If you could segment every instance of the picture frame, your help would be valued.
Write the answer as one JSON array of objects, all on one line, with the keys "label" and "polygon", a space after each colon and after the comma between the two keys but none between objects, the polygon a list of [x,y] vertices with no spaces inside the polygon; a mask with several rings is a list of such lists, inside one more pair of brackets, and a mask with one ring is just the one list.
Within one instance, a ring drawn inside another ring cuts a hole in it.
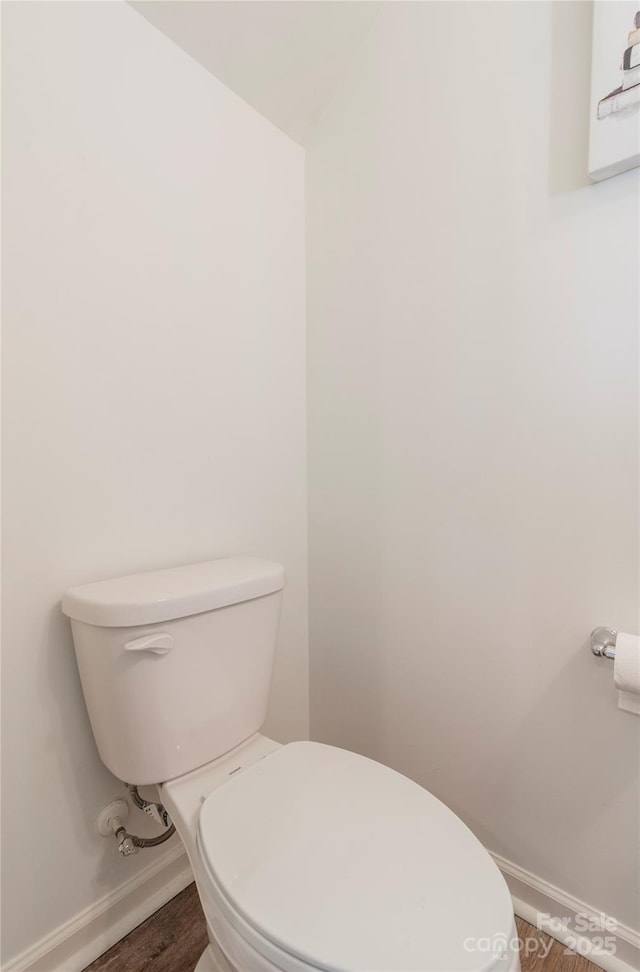
[{"label": "picture frame", "polygon": [[588,172],[592,181],[601,181],[640,165],[640,0],[594,0]]}]

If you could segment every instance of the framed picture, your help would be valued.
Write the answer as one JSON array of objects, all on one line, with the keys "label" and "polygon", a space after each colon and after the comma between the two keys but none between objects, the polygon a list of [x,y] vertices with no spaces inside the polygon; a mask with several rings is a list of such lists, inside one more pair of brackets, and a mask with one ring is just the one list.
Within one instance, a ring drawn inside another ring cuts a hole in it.
[{"label": "framed picture", "polygon": [[589,175],[592,180],[599,181],[640,165],[640,0],[597,0],[594,4],[589,153]]}]

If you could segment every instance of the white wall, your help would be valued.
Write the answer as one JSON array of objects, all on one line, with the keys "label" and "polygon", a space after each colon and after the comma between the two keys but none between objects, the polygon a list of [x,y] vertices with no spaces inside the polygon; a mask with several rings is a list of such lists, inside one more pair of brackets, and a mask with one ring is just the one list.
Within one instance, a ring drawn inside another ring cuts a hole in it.
[{"label": "white wall", "polygon": [[248,551],[281,560],[288,574],[272,708],[266,731],[283,740],[307,735],[305,425],[304,400],[304,152],[124,4],[105,3],[4,3],[4,340],[5,376],[3,812],[4,954],[8,960],[117,887],[161,850],[122,860],[114,847],[91,831],[96,813],[120,788],[98,759],[83,705],[67,620],[60,615],[59,600],[66,586],[119,574]]},{"label": "white wall", "polygon": [[591,656],[587,638],[596,624],[638,630],[637,418],[638,230],[638,171],[593,187],[586,184],[591,9],[587,3],[395,3],[386,6],[307,148],[312,736],[383,760],[427,786],[459,813],[491,850],[576,897],[637,928],[639,721],[616,707],[611,665]]}]

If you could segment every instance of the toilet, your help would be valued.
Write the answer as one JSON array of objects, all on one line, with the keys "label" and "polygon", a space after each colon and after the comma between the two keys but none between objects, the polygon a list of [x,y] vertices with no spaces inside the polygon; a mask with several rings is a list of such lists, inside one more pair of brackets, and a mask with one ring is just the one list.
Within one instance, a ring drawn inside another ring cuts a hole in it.
[{"label": "toilet", "polygon": [[266,716],[285,573],[280,564],[257,558],[235,557],[82,585],[66,591],[61,608],[69,616],[86,705],[101,759],[116,777],[131,784],[156,784],[190,860],[207,923],[209,943],[196,968],[202,972],[520,972],[512,900],[502,876],[486,850],[456,815],[420,785],[371,759],[331,746],[304,741],[281,745],[259,733]]}]

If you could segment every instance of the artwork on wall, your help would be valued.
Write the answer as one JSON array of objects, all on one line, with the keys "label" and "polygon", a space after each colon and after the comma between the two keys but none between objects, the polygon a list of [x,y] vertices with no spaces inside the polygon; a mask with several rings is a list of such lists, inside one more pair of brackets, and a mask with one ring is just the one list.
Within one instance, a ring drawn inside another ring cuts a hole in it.
[{"label": "artwork on wall", "polygon": [[589,156],[589,176],[597,181],[616,175],[640,164],[640,0],[598,0],[594,3]]}]

